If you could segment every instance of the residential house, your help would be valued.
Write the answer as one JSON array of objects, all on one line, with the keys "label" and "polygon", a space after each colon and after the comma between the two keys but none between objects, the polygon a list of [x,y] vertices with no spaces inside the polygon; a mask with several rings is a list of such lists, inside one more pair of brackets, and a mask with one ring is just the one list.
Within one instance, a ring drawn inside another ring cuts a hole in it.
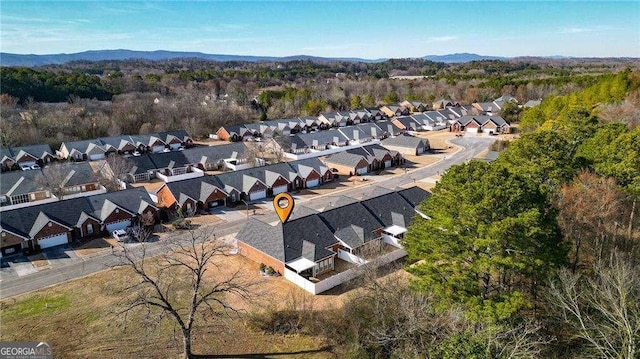
[{"label": "residential house", "polygon": [[305,179],[288,163],[278,163],[270,165],[264,167],[266,183],[274,182],[278,180],[278,176],[287,179],[289,182],[287,188],[283,184],[280,188],[272,187],[272,196],[282,192],[288,192],[301,189],[305,187]]},{"label": "residential house", "polygon": [[493,102],[476,102],[471,105],[473,105],[475,109],[477,109],[480,115],[487,115],[491,116],[495,115],[499,115],[502,108],[503,102],[491,101]]},{"label": "residential house", "polygon": [[398,190],[397,193],[407,200],[415,209],[418,209],[419,205],[427,198],[431,195],[431,193],[417,186],[415,186],[405,189]]},{"label": "residential house", "polygon": [[410,101],[406,100],[399,104],[406,108],[411,112],[409,113],[418,113],[426,111],[429,109],[429,104],[418,101]]},{"label": "residential house", "polygon": [[244,164],[248,162],[247,156],[248,152],[247,145],[243,142],[238,142],[221,145],[211,146],[201,146],[189,148],[181,151],[189,163],[196,166],[203,171],[214,170],[218,170],[233,167]]},{"label": "residential house", "polygon": [[15,169],[14,166],[20,168],[38,165],[42,167],[56,159],[51,148],[48,144],[38,144],[36,145],[9,147],[4,147],[0,148],[1,161],[0,166],[3,171]]},{"label": "residential house", "polygon": [[506,94],[504,95],[503,95],[494,100],[494,101],[504,103],[512,103],[517,104],[518,102],[518,100],[514,97],[510,95]]},{"label": "residential house", "polygon": [[309,149],[322,151],[329,148],[336,147],[345,146],[349,143],[349,139],[341,132],[337,129],[330,130],[308,133],[300,133],[295,136],[300,141],[292,140],[296,147],[297,148],[298,143],[302,143]]},{"label": "residential house", "polygon": [[386,137],[387,135],[384,130],[383,130],[375,123],[372,122],[368,123],[361,123],[355,126],[359,129],[359,130],[363,132],[367,135],[373,139],[381,139]]},{"label": "residential house", "polygon": [[124,135],[122,136],[116,136],[99,138],[98,140],[102,143],[106,153],[116,152],[121,155],[130,155],[139,150],[129,135]]},{"label": "residential house", "polygon": [[127,180],[133,183],[150,181],[152,179],[156,178],[157,168],[155,164],[147,154],[129,157],[128,160],[132,163],[132,167],[127,174]]},{"label": "residential house", "polygon": [[509,125],[501,116],[493,116],[484,115],[480,116],[464,116],[457,120],[453,127],[453,131],[464,131],[467,133],[479,133],[494,134],[507,133],[511,130]]},{"label": "residential house", "polygon": [[0,176],[1,192],[0,198],[1,204],[0,211],[36,205],[56,201],[60,199],[87,196],[106,192],[105,188],[101,186],[98,178],[89,164],[85,163],[68,163],[49,166],[43,169],[6,173]]},{"label": "residential house", "polygon": [[149,216],[153,221],[157,216],[157,209],[153,204],[147,192],[141,189],[130,189],[121,191],[101,194],[85,197],[80,197],[28,207],[4,211],[0,217],[0,255],[8,255],[19,252],[24,249],[28,250],[43,249],[65,244],[74,239],[88,238],[118,229],[123,229],[131,225],[142,217]]},{"label": "residential house", "polygon": [[388,119],[387,115],[378,108],[366,108],[365,110],[370,113],[370,120],[377,121],[385,120]]},{"label": "residential house", "polygon": [[162,140],[163,140],[170,150],[178,150],[181,148],[188,148],[194,145],[192,137],[184,130],[176,130],[174,131],[169,131],[159,132],[154,135]]},{"label": "residential house", "polygon": [[348,127],[343,127],[338,130],[349,140],[349,144],[355,144],[360,143],[360,144],[369,142],[373,140],[372,136],[366,132],[362,131],[359,126],[346,126]]},{"label": "residential house", "polygon": [[157,192],[158,204],[159,207],[175,209],[180,209],[186,214],[191,215],[198,211],[208,211],[212,208],[227,204],[228,193],[222,189],[224,187],[215,176],[205,176],[201,177],[167,183],[160,187]]},{"label": "residential house", "polygon": [[409,111],[406,107],[402,106],[394,105],[388,105],[380,108],[380,111],[384,113],[387,117],[392,118],[390,117],[404,116],[409,115]]},{"label": "residential house", "polygon": [[433,103],[432,107],[434,110],[438,110],[443,109],[449,107],[453,107],[460,106],[460,105],[457,101],[450,99],[441,99],[434,102]]},{"label": "residential house", "polygon": [[363,175],[369,172],[369,164],[368,158],[362,155],[345,151],[329,155],[324,160],[325,165],[341,175],[346,175],[350,176],[355,175]]},{"label": "residential house", "polygon": [[[234,203],[241,200],[253,201],[266,198],[269,187],[266,183],[265,185],[264,172],[261,168],[252,168],[242,170],[222,173],[214,176],[219,180],[220,184],[224,186],[223,190],[229,194],[229,203]],[[288,185],[288,181],[281,181],[275,185]],[[236,193],[238,197],[233,197]]]},{"label": "residential house", "polygon": [[430,149],[428,140],[417,137],[404,135],[392,137],[387,138],[381,142],[382,146],[387,149],[397,151],[404,155],[419,155]]},{"label": "residential house", "polygon": [[417,214],[413,205],[409,202],[397,192],[391,192],[368,199],[365,199],[360,202],[376,219],[384,225],[382,232],[382,237],[384,242],[398,248],[402,247],[400,243],[404,236],[414,216]]},{"label": "residential house", "polygon": [[394,125],[403,132],[406,131],[412,131],[416,132],[419,131],[423,131],[422,124],[418,122],[409,116],[400,116],[402,117],[397,117],[391,120]]},{"label": "residential house", "polygon": [[155,134],[150,134],[146,135],[142,134],[140,135],[131,135],[130,137],[132,141],[137,148],[140,153],[157,153],[164,152],[166,148],[167,144],[160,138]]},{"label": "residential house", "polygon": [[375,123],[375,125],[379,127],[383,132],[383,137],[392,136],[397,136],[397,135],[401,134],[401,129],[394,125],[392,121],[390,120],[383,120]]},{"label": "residential house", "polygon": [[299,160],[288,163],[298,174],[302,179],[304,183],[304,188],[310,188],[318,186],[324,183],[333,181],[334,175],[330,168],[323,163],[316,157],[312,157],[307,159]]},{"label": "residential house", "polygon": [[218,139],[223,140],[229,141],[233,142],[242,141],[249,138],[253,136],[252,131],[248,129],[243,125],[226,125],[217,130],[216,135]]},{"label": "residential house", "polygon": [[176,152],[154,153],[146,154],[156,167],[155,175],[159,178],[166,182],[194,177],[199,177],[204,175],[204,172],[197,167],[190,159],[185,156],[184,151],[174,151]]},{"label": "residential house", "polygon": [[65,142],[62,143],[60,149],[57,153],[58,157],[62,159],[69,159],[73,161],[91,161],[100,160],[105,158],[106,150],[103,143],[97,139],[93,139],[87,140]]}]

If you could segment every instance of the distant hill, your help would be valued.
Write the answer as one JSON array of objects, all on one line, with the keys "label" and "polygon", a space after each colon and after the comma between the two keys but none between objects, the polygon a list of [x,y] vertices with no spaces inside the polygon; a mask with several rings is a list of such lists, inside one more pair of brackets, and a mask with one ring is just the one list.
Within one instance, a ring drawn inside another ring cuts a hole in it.
[{"label": "distant hill", "polygon": [[454,53],[456,54],[438,55],[430,55],[423,57],[423,59],[435,62],[454,63],[462,63],[474,61],[489,60],[505,60],[510,59],[506,57],[486,56],[469,53]]},{"label": "distant hill", "polygon": [[281,57],[234,55],[208,54],[197,52],[180,52],[159,50],[155,51],[111,50],[94,50],[77,53],[67,54],[28,55],[7,53],[0,53],[0,64],[3,66],[27,66],[29,67],[53,64],[62,64],[73,61],[91,61],[114,60],[141,59],[156,61],[183,58],[195,58],[222,62],[229,61],[235,61],[258,62],[262,61],[279,62],[284,62],[298,60],[309,60],[317,62],[331,62],[338,61],[361,62],[375,62],[384,60],[373,60],[357,58],[329,58],[300,55]]}]

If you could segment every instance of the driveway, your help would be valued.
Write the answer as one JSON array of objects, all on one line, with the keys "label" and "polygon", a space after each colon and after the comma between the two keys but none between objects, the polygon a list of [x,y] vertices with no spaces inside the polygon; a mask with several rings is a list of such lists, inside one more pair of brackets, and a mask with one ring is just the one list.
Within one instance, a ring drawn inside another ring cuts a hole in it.
[{"label": "driveway", "polygon": [[10,277],[20,277],[31,274],[37,272],[37,270],[26,256],[22,254],[18,254],[8,257],[0,259],[0,281],[1,281]]},{"label": "driveway", "polygon": [[79,260],[78,256],[76,255],[74,251],[70,246],[66,245],[62,245],[47,249],[42,250],[42,254],[46,257],[52,267],[68,264]]}]

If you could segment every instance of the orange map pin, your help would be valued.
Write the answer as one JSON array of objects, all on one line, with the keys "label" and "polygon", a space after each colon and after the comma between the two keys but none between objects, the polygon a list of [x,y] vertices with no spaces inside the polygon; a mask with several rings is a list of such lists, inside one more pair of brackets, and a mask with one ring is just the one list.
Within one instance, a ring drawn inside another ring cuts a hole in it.
[{"label": "orange map pin", "polygon": [[287,221],[291,214],[293,210],[294,206],[294,202],[293,197],[289,194],[285,192],[276,195],[273,201],[274,207],[277,214],[283,224]]}]

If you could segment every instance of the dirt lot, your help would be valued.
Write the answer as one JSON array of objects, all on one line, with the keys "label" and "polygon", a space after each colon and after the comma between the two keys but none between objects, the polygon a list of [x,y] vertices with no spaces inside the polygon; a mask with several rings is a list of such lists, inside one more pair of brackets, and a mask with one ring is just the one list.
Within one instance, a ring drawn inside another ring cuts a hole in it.
[{"label": "dirt lot", "polygon": [[439,131],[418,132],[416,137],[424,138],[428,139],[431,148],[434,152],[439,153],[447,153],[447,154],[455,152],[457,150],[455,146],[451,146],[445,143],[445,141],[451,139],[455,138],[456,133],[450,132],[447,130],[443,130]]}]

